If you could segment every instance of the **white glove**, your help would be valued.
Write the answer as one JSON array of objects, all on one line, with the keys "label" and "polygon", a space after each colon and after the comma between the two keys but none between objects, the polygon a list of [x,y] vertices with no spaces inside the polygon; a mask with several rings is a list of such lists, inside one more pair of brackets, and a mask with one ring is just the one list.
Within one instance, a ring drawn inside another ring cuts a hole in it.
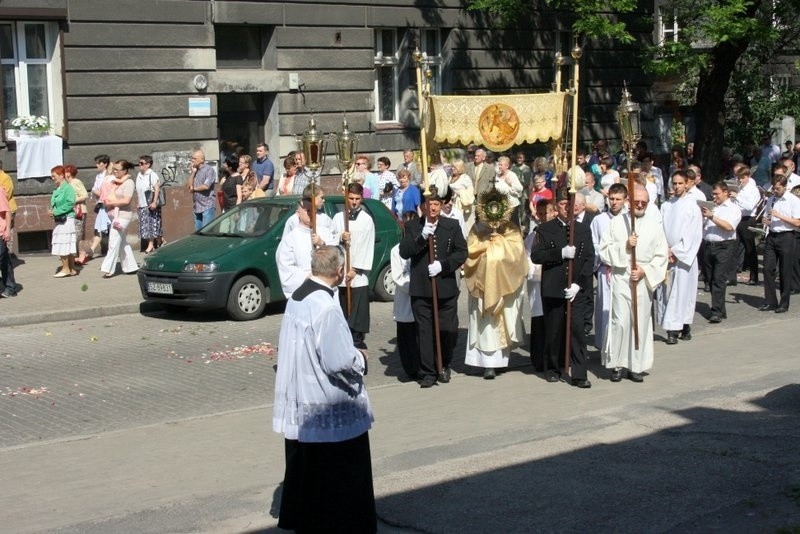
[{"label": "white glove", "polygon": [[571,302],[573,301],[580,290],[580,287],[576,284],[572,282],[572,285],[564,290],[564,298],[567,299]]},{"label": "white glove", "polygon": [[436,229],[436,224],[434,223],[426,223],[423,228],[422,233],[422,237],[425,239],[434,234]]},{"label": "white glove", "polygon": [[561,251],[562,258],[565,259],[573,259],[575,256],[576,248],[577,247],[568,245],[564,247],[563,247]]},{"label": "white glove", "polygon": [[437,260],[430,264],[429,263],[428,269],[429,277],[434,277],[441,273],[442,272],[442,268],[441,263]]}]

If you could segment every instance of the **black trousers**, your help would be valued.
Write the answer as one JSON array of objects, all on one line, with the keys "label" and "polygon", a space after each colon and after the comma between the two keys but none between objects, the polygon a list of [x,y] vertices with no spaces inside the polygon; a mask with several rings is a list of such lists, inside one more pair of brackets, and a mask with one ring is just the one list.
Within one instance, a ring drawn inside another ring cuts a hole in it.
[{"label": "black trousers", "polygon": [[725,302],[727,283],[730,270],[731,259],[736,248],[737,243],[734,238],[733,240],[718,242],[704,242],[704,258],[707,268],[709,276],[707,280],[711,287],[711,315],[723,317],[727,315]]},{"label": "black trousers", "polygon": [[[749,271],[751,280],[758,281],[758,263],[756,246],[755,241],[755,234],[748,230],[752,221],[752,217],[748,216],[743,216],[736,229],[736,234],[739,241],[740,245],[744,250],[743,258],[741,263],[742,271]],[[731,263],[731,272],[735,274],[739,266],[739,254],[732,254]]]},{"label": "black trousers", "polygon": [[396,322],[396,326],[397,352],[399,356],[401,365],[404,371],[409,378],[415,379],[419,373],[420,363],[418,333],[417,324],[414,322]]},{"label": "black trousers", "polygon": [[350,296],[350,312],[348,315],[347,295],[347,291],[346,287],[340,287],[338,292],[341,307],[347,320],[353,338],[354,346],[360,349],[367,349],[365,342],[365,334],[369,332],[370,322],[369,295],[369,289],[366,285],[362,287],[351,287]]},{"label": "black trousers", "polygon": [[530,355],[534,369],[538,372],[544,372],[544,361],[545,333],[544,316],[531,317],[530,340]]},{"label": "black trousers", "polygon": [[791,291],[794,293],[800,292],[800,232],[795,232],[795,255],[793,263],[793,274],[791,287]]},{"label": "black trousers", "polygon": [[[433,299],[425,297],[415,297],[411,296],[412,310],[418,329],[420,368],[418,376],[422,379],[426,376],[436,376],[436,356],[433,309]],[[458,296],[438,299],[439,330],[441,343],[442,361],[443,368],[449,367],[452,359],[458,336],[458,325],[457,306]]]},{"label": "black trousers", "polygon": [[596,276],[592,276],[592,287],[586,288],[581,288],[575,300],[576,302],[580,301],[578,304],[582,310],[581,319],[583,328],[588,331],[592,329],[594,318],[594,307],[595,289],[594,285]]},{"label": "black trousers", "polygon": [[[565,345],[566,335],[566,307],[567,300],[563,298],[543,297],[543,303],[545,338],[543,363],[544,371],[557,371],[564,366],[566,349]],[[576,379],[583,379],[587,378],[586,365],[586,357],[587,351],[582,319],[583,311],[576,298],[573,304],[571,327],[571,352],[570,356],[571,378]]]},{"label": "black trousers", "polygon": [[[767,235],[765,243],[763,273],[764,281],[765,305],[788,308],[790,299],[791,287],[791,282],[793,274],[793,265],[796,260],[795,249],[797,239],[792,231],[777,233],[771,232]],[[779,301],[776,297],[776,288],[775,281],[776,273],[779,273],[780,286]]]}]

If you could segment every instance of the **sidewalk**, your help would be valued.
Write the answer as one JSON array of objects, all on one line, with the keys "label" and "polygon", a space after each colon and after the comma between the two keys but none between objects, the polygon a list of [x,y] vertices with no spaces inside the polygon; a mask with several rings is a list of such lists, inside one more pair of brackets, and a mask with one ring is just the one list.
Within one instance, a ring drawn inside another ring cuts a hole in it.
[{"label": "sidewalk", "polygon": [[[52,276],[61,263],[57,257],[44,253],[18,255],[14,270],[16,282],[23,287],[16,297],[0,299],[0,327],[67,320],[73,320],[137,312],[156,308],[153,304],[143,303],[136,274],[120,274],[105,280],[99,270],[103,257],[97,257],[80,269],[79,276],[56,279]],[[135,252],[137,262],[141,263],[144,253]]]}]

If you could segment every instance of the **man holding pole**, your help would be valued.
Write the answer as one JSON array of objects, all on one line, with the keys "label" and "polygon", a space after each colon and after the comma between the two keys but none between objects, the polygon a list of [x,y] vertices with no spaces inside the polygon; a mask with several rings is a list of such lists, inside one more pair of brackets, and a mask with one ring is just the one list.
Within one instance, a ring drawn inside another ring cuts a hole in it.
[{"label": "man holding pole", "polygon": [[457,304],[459,291],[456,274],[467,258],[467,245],[457,221],[440,216],[442,199],[433,185],[423,201],[423,217],[408,222],[400,245],[400,257],[411,260],[409,291],[413,314],[418,326],[420,368],[419,375],[421,388],[430,388],[439,381],[445,383],[450,381],[450,364],[457,340],[458,330]]},{"label": "man holding pole", "polygon": [[[375,226],[371,215],[362,208],[363,194],[363,186],[358,183],[349,183],[346,190],[346,199],[348,210],[336,214],[333,219],[334,228],[341,236],[341,242],[346,246],[349,263],[345,269],[345,277],[340,285],[339,299],[353,337],[354,347],[366,350],[365,335],[369,330],[370,322],[368,276],[372,267],[375,244]],[[348,216],[347,225],[344,216]]]},{"label": "man holding pole", "polygon": [[[582,318],[584,314],[580,300],[574,299],[582,287],[591,287],[594,261],[594,249],[589,226],[582,222],[574,221],[574,238],[571,246],[569,236],[570,229],[569,196],[566,189],[559,189],[556,196],[558,216],[537,226],[531,258],[532,263],[542,265],[541,289],[545,331],[544,361],[545,377],[548,382],[559,382],[561,375],[559,368],[566,359],[566,336],[571,335],[570,362],[572,384],[580,388],[590,388],[592,383],[587,379],[586,362],[586,344]],[[568,284],[568,264],[572,262],[573,282]],[[567,315],[567,301],[573,304],[572,318]]]},{"label": "man holding pole", "polygon": [[[662,225],[655,212],[648,213],[649,194],[643,186],[636,184],[631,205],[635,223],[631,225],[631,211],[612,218],[600,241],[599,260],[610,268],[611,279],[610,320],[607,334],[601,349],[602,364],[612,371],[611,382],[620,382],[626,369],[629,380],[643,382],[642,373],[652,367],[654,357],[653,338],[653,327],[651,316],[653,291],[664,279],[667,267],[667,241]],[[636,282],[637,317],[638,321],[634,321],[632,282]],[[636,348],[634,329],[637,324],[639,331],[639,346]],[[635,265],[632,267],[632,256],[635,252]],[[631,226],[635,226],[635,232],[631,232]]]}]

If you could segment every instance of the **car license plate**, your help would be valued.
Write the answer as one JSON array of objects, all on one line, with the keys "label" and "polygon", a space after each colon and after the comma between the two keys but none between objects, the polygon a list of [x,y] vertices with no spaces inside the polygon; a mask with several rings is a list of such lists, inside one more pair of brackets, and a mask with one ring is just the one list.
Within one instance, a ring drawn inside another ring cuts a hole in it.
[{"label": "car license plate", "polygon": [[166,294],[173,294],[173,287],[171,283],[167,283],[147,282],[147,288],[149,293]]}]

